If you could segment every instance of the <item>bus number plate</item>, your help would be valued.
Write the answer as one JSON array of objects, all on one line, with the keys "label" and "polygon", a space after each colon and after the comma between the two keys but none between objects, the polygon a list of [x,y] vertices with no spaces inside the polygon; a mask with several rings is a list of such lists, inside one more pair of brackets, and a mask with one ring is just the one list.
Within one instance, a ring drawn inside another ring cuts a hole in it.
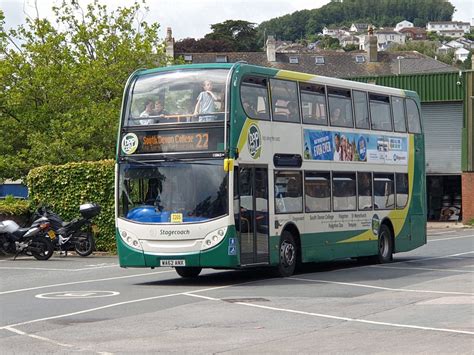
[{"label": "bus number plate", "polygon": [[160,266],[176,267],[177,266],[185,266],[185,260],[160,260]]}]

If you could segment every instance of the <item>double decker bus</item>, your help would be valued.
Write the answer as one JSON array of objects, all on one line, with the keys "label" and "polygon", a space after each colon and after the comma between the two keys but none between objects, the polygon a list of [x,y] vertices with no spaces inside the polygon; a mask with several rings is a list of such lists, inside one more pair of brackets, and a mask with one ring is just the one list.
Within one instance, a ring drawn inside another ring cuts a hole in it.
[{"label": "double decker bus", "polygon": [[412,250],[426,243],[425,159],[419,100],[415,92],[326,77],[256,66],[241,62],[235,63],[195,64],[135,71],[128,80],[125,90],[118,138],[116,172],[116,237],[120,266],[125,267],[174,267],[181,277],[197,277],[203,268],[236,269],[259,266],[273,267],[282,277],[293,275],[297,264],[349,258],[369,258],[378,263],[390,262],[394,253]]}]

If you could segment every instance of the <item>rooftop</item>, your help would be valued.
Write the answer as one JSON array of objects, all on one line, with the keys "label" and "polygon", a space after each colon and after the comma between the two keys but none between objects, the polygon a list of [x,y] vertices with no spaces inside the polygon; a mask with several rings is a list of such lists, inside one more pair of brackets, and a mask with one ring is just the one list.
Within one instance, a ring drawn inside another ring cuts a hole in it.
[{"label": "rooftop", "polygon": [[[243,60],[251,64],[275,68],[276,69],[298,71],[311,74],[342,78],[369,76],[378,76],[399,74],[399,69],[401,74],[409,74],[433,72],[449,72],[458,71],[456,68],[414,51],[404,52],[378,52],[378,62],[369,62],[367,52],[361,51],[346,52],[328,51],[308,51],[306,52],[284,53],[276,52],[276,62],[268,62],[266,52],[235,52],[213,53],[185,53],[192,56],[192,63],[216,63],[216,56],[226,56],[227,62],[231,63]],[[324,64],[316,63],[316,57],[324,57]],[[179,53],[175,56],[185,55]]]}]

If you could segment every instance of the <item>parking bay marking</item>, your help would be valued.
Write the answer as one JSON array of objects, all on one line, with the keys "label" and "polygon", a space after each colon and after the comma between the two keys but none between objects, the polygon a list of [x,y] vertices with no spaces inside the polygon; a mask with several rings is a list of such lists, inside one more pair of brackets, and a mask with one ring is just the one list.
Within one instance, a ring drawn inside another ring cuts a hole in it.
[{"label": "parking bay marking", "polygon": [[69,299],[67,300],[76,299],[87,299],[94,298],[109,297],[119,295],[120,293],[116,291],[88,291],[82,290],[84,291],[70,291],[54,292],[35,295],[36,298],[45,299]]},{"label": "parking bay marking", "polygon": [[[474,335],[474,332],[461,330],[441,328],[428,327],[405,324],[392,323],[386,322],[373,321],[357,318],[353,318],[337,316],[326,314],[307,312],[283,308],[255,304],[243,302],[235,302],[227,304],[234,304],[263,309],[276,311],[296,314],[316,317],[351,322],[385,326],[401,328],[414,329],[428,331],[446,332],[451,333]],[[226,301],[223,299],[210,297],[189,293],[185,293],[186,296],[205,299],[213,301]]]}]

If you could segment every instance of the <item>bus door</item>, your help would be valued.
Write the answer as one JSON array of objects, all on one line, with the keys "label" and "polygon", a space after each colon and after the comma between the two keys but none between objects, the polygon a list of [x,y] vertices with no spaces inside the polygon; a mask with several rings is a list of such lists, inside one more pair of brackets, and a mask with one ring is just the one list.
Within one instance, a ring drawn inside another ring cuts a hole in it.
[{"label": "bus door", "polygon": [[239,213],[239,220],[237,228],[239,232],[240,244],[240,254],[241,265],[260,264],[268,264],[269,260],[269,224],[268,201],[268,171],[266,167],[244,166],[240,165],[238,171]]}]

